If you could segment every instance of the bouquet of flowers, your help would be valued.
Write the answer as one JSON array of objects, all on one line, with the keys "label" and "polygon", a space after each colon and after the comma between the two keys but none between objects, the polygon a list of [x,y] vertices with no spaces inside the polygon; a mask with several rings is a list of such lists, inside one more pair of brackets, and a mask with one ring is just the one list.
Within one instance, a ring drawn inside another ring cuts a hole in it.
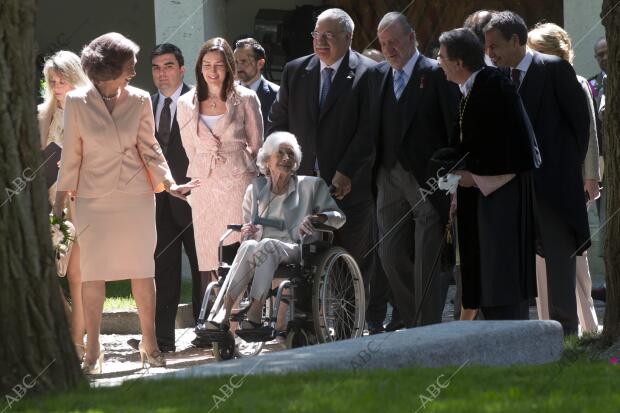
[{"label": "bouquet of flowers", "polygon": [[66,275],[70,254],[73,242],[75,239],[75,228],[73,224],[66,219],[67,211],[66,208],[63,212],[62,217],[57,216],[50,212],[50,227],[52,242],[54,249],[58,276],[63,277]]}]

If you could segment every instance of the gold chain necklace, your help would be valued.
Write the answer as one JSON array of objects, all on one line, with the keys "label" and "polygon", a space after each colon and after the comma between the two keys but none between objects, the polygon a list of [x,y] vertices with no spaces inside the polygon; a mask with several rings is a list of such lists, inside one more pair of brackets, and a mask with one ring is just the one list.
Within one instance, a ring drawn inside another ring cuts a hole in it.
[{"label": "gold chain necklace", "polygon": [[467,105],[469,97],[471,93],[471,89],[470,89],[467,94],[464,98],[461,105],[460,104],[459,113],[459,124],[460,140],[462,143],[463,139],[463,119],[464,115]]}]

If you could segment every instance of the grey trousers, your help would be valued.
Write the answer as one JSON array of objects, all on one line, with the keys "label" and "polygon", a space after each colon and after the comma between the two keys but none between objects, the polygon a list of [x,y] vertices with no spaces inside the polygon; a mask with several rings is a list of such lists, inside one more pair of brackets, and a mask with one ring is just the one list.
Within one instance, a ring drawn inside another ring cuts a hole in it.
[{"label": "grey trousers", "polygon": [[[391,288],[392,293],[403,322],[409,327],[416,325],[423,325],[441,322],[442,309],[441,280],[438,274],[438,267],[432,272],[433,263],[441,245],[444,230],[441,218],[428,199],[423,199],[419,190],[419,186],[412,173],[404,170],[398,162],[392,169],[388,170],[382,166],[379,170],[377,179],[378,187],[377,212],[379,231],[379,255]],[[415,313],[422,299],[425,286],[431,276],[433,279],[417,320],[414,320]]]},{"label": "grey trousers", "polygon": [[252,286],[250,292],[250,297],[257,300],[263,299],[267,294],[271,287],[274,274],[279,265],[283,263],[293,263],[299,261],[300,256],[299,245],[292,243],[288,243],[278,240],[266,238],[259,241],[249,240],[242,242],[229,272],[230,282],[227,292],[230,298],[237,299],[245,289],[252,279]]}]

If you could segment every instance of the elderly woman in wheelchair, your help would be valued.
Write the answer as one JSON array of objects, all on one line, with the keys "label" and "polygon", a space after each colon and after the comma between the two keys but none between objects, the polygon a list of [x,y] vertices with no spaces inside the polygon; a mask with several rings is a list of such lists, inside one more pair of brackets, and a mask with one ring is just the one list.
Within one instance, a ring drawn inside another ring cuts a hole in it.
[{"label": "elderly woman in wheelchair", "polygon": [[323,179],[316,177],[294,175],[301,162],[301,150],[294,135],[286,132],[276,132],[269,136],[258,153],[257,164],[264,176],[257,177],[247,188],[243,203],[243,224],[240,229],[244,240],[241,244],[228,273],[227,288],[223,298],[223,305],[215,316],[205,323],[204,328],[209,331],[228,331],[231,312],[237,300],[246,289],[251,280],[252,284],[249,295],[251,302],[244,321],[239,325],[242,331],[260,328],[265,300],[270,291],[275,271],[280,264],[298,263],[301,257],[300,242],[311,241],[319,237],[315,227],[318,223],[339,229],[345,222],[345,217],[330,194],[329,189]]}]

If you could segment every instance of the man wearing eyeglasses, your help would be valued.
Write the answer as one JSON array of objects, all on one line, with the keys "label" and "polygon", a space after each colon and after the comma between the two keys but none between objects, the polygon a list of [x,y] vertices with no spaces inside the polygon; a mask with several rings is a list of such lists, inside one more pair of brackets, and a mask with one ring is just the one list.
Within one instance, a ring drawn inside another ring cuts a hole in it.
[{"label": "man wearing eyeglasses", "polygon": [[260,102],[264,128],[266,131],[268,128],[268,114],[279,90],[279,86],[265,79],[262,72],[266,62],[266,56],[264,48],[254,38],[247,38],[236,41],[235,45],[234,56],[237,68],[236,76],[242,85],[256,92]]},{"label": "man wearing eyeglasses", "polygon": [[284,69],[278,95],[271,108],[269,119],[271,123],[268,133],[276,131],[287,131],[296,135],[303,150],[303,157],[298,173],[302,175],[318,175],[334,188],[333,195],[339,206],[346,214],[346,224],[336,232],[336,242],[351,253],[360,267],[364,280],[367,293],[375,262],[374,243],[376,230],[373,195],[371,189],[371,173],[374,149],[367,124],[370,116],[366,71],[376,63],[366,57],[350,49],[354,28],[354,24],[350,16],[340,9],[333,8],[324,11],[318,17],[312,36],[314,54],[302,57],[287,63]]}]

